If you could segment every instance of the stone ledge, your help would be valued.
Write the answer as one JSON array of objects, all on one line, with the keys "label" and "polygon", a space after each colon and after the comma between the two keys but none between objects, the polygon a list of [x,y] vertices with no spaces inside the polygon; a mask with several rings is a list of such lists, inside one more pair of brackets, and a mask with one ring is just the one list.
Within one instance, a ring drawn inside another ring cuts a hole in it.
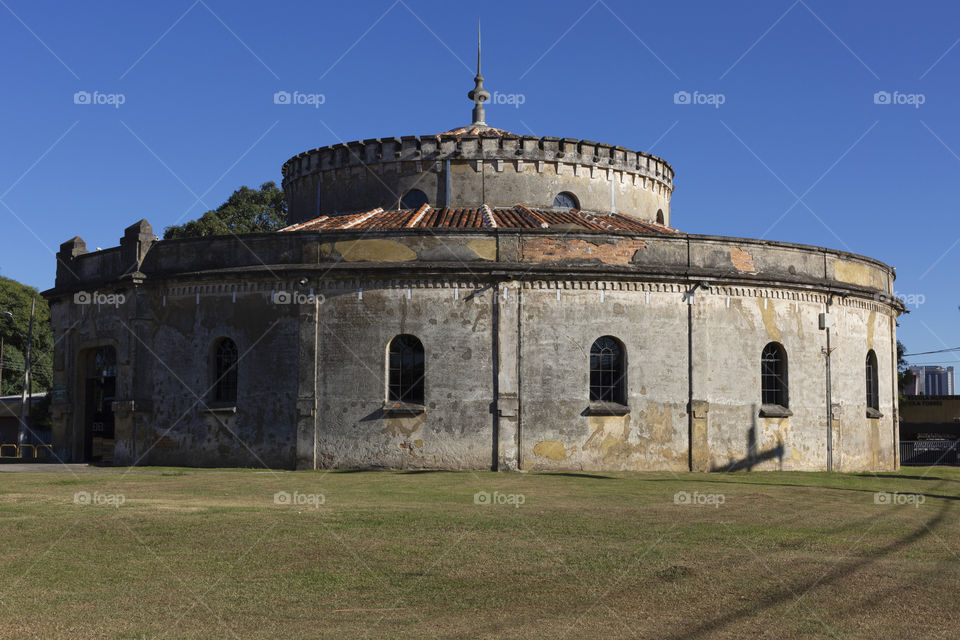
[{"label": "stone ledge", "polygon": [[392,401],[385,401],[381,409],[382,413],[384,417],[407,417],[425,414],[425,408],[423,404]]},{"label": "stone ledge", "polygon": [[781,405],[773,404],[762,404],[758,415],[761,417],[780,418],[793,416],[793,413],[788,408]]},{"label": "stone ledge", "polygon": [[587,415],[608,416],[622,416],[630,413],[630,409],[628,405],[614,402],[591,402],[587,410]]}]

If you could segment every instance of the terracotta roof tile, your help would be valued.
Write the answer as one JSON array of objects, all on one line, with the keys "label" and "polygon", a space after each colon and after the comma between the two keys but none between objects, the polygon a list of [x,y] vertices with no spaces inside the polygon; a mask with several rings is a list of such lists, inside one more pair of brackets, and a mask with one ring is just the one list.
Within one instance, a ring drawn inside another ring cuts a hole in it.
[{"label": "terracotta roof tile", "polygon": [[427,203],[415,210],[385,210],[378,208],[369,211],[346,214],[327,215],[288,226],[280,231],[306,231],[360,229],[461,229],[503,228],[514,229],[539,229],[579,227],[584,229],[598,231],[619,231],[636,233],[672,235],[682,233],[668,226],[636,219],[620,213],[605,214],[576,210],[537,208],[519,205],[505,207],[484,205],[470,208],[433,208]]}]

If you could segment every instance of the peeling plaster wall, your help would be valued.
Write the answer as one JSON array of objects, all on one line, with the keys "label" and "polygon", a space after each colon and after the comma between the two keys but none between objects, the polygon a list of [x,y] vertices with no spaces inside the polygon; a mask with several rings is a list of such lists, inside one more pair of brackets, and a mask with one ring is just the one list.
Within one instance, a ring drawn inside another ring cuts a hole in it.
[{"label": "peeling plaster wall", "polygon": [[[659,291],[604,290],[582,288],[576,283],[534,283],[523,290],[522,308],[521,403],[523,469],[616,470],[687,469],[687,347],[684,326],[686,306],[680,286],[649,286]],[[589,356],[592,343],[604,334],[614,336],[624,344],[627,354],[627,387],[630,412],[627,416],[589,416]]]},{"label": "peeling plaster wall", "polygon": [[[488,469],[492,466],[493,423],[492,290],[476,283],[460,287],[425,287],[365,288],[361,298],[357,290],[328,294],[319,314],[318,418],[315,456],[319,467],[465,468]],[[403,333],[415,335],[425,347],[425,414],[411,417],[385,417],[382,410],[386,395],[387,352],[390,340]]]},{"label": "peeling plaster wall", "polygon": [[[757,289],[751,298],[731,294],[728,307],[726,290],[719,288],[707,295],[698,295],[694,325],[694,397],[709,402],[708,439],[712,469],[825,470],[827,458],[825,359],[821,351],[826,345],[825,332],[818,329],[818,316],[826,307],[827,295],[794,293]],[[835,298],[832,307],[832,402],[842,406],[840,418],[833,421],[835,470],[888,470],[894,468],[892,381],[890,375],[890,315],[878,311],[882,306],[871,301]],[[780,342],[787,351],[790,418],[760,418],[760,358],[763,347],[770,341]],[[875,327],[874,347],[880,370],[880,408],[884,418],[867,419],[865,402],[865,362],[868,344],[867,320]]]},{"label": "peeling plaster wall", "polygon": [[[823,469],[826,463],[825,336],[816,319],[830,301],[833,354],[834,460],[837,470],[896,469],[896,413],[892,353],[897,305],[891,304],[892,272],[880,263],[841,252],[737,238],[570,233],[561,245],[553,233],[454,232],[446,235],[383,232],[356,234],[268,234],[154,243],[135,270],[120,260],[136,246],[87,254],[79,238],[62,245],[56,290],[48,293],[55,334],[54,379],[63,391],[53,404],[55,449],[65,461],[82,458],[84,353],[100,345],[114,345],[118,354],[115,462],[210,466],[585,469]],[[385,416],[387,345],[400,332],[418,336],[426,350],[426,407],[422,416]],[[602,334],[617,337],[627,348],[629,413],[622,417],[589,414],[589,348]],[[760,418],[760,352],[770,340],[784,344],[789,361],[790,418]],[[234,338],[242,355],[236,411],[207,412],[197,395],[209,402],[212,345],[223,336]],[[871,346],[878,357],[881,418],[866,418],[864,362]],[[123,293],[127,301],[118,307],[74,304],[72,295],[79,290]],[[274,290],[321,295],[306,304],[276,304]]]}]

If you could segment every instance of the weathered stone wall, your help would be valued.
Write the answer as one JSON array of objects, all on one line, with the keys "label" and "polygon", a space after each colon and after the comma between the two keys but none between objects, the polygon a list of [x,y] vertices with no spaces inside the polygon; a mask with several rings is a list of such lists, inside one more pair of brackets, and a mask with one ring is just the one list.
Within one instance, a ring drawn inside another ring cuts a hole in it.
[{"label": "weathered stone wall", "polygon": [[[818,314],[829,309],[833,319],[834,464],[840,470],[896,468],[895,317],[892,270],[876,261],[838,251],[736,238],[585,233],[510,232],[453,232],[441,234],[384,231],[373,233],[295,233],[153,242],[143,233],[117,250],[84,254],[79,238],[63,246],[56,290],[48,291],[56,336],[54,376],[67,392],[54,402],[54,441],[62,459],[80,459],[83,422],[83,357],[93,347],[109,343],[118,349],[115,462],[217,466],[586,469],[823,469],[826,463],[825,332],[818,329]],[[385,416],[387,345],[400,332],[418,336],[426,350],[426,405],[421,415]],[[621,416],[598,415],[588,409],[589,346],[602,334],[617,337],[627,348],[629,413]],[[760,417],[760,352],[769,341],[781,342],[788,354],[791,417]],[[209,406],[211,350],[217,337],[233,338],[242,353],[236,411]],[[881,418],[866,418],[864,368],[867,349],[873,349],[879,361]],[[79,290],[121,293],[125,300],[116,306],[75,303]],[[295,294],[293,303],[277,303],[277,291]]]},{"label": "weathered stone wall", "polygon": [[[705,466],[714,469],[741,468],[814,470],[826,468],[827,448],[825,361],[826,333],[818,328],[818,315],[826,310],[829,296],[819,293],[803,293],[761,288],[751,290],[717,287],[706,293],[698,291],[692,308],[693,398],[707,402]],[[831,331],[833,404],[842,406],[842,418],[834,421],[834,469],[894,469],[895,390],[891,366],[891,313],[882,305],[870,300],[834,297],[830,309],[835,325]],[[760,417],[760,353],[768,342],[779,342],[787,351],[790,417]],[[867,419],[865,401],[865,358],[870,347],[877,353],[880,375],[880,419]]]},{"label": "weathered stone wall", "polygon": [[[327,292],[319,311],[317,387],[316,456],[318,467],[411,467],[488,469],[492,467],[493,415],[491,408],[493,386],[491,289],[475,284],[460,288],[454,285],[436,288],[392,286]],[[384,416],[383,406],[386,399],[387,352],[390,341],[399,334],[412,334],[422,341],[425,352],[425,413],[412,416]]]},{"label": "weathered stone wall", "polygon": [[656,223],[658,211],[663,213],[664,223],[670,225],[670,199],[673,188],[673,168],[656,156],[590,141],[504,134],[475,136],[442,135],[352,142],[313,150],[291,158],[282,168],[291,224],[323,215],[381,208],[397,208],[401,197],[411,188],[423,191],[432,207],[525,204],[542,207],[552,207],[555,196],[563,190],[574,194],[583,210],[603,212],[616,211]]},{"label": "weathered stone wall", "polygon": [[[659,469],[686,470],[688,446],[686,406],[687,371],[686,310],[681,286],[641,284],[621,289],[616,283],[604,283],[606,289],[575,282],[535,282],[522,290],[521,363],[521,404],[522,464],[523,469]],[[589,414],[589,359],[592,342],[607,334],[623,342],[627,356],[627,398],[630,411],[626,416]]]},{"label": "weathered stone wall", "polygon": [[[117,348],[116,439],[115,464],[172,464],[198,466],[251,466],[292,467],[295,463],[294,413],[298,351],[296,335],[297,315],[293,308],[269,304],[270,285],[249,284],[237,286],[199,285],[115,290],[126,299],[117,306],[75,303],[64,299],[52,307],[54,331],[62,338],[56,347],[55,382],[66,385],[67,398],[55,403],[54,442],[58,456],[66,460],[82,460],[84,383],[83,366],[85,356],[98,346],[111,345]],[[242,357],[237,393],[242,399],[233,410],[215,409],[212,394],[211,350],[217,338],[233,338]]]}]

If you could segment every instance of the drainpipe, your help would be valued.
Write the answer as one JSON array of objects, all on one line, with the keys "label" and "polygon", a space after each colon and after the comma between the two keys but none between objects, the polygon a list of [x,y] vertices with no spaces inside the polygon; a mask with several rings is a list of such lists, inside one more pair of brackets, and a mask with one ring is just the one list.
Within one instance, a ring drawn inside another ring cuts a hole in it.
[{"label": "drainpipe", "polygon": [[[693,396],[693,378],[694,374],[693,363],[692,308],[693,310],[693,302],[690,298],[687,305],[687,345],[688,367],[688,401],[687,405],[688,423],[688,469],[694,472],[693,461]],[[688,295],[692,296],[693,287],[688,290]]]},{"label": "drainpipe", "polygon": [[[826,342],[825,357],[826,390],[827,432],[827,471],[832,473],[833,469],[832,417],[832,401],[831,378],[831,363],[830,316],[829,312],[825,316]],[[832,298],[828,307],[832,306]]]},{"label": "drainpipe", "polygon": [[615,201],[615,175],[611,169],[610,190],[610,210],[611,214],[616,212]]},{"label": "drainpipe", "polygon": [[523,469],[523,452],[522,439],[523,435],[522,428],[523,424],[522,415],[522,359],[523,337],[522,329],[523,325],[523,304],[522,281],[519,281],[517,291],[517,305],[518,309],[517,318],[517,428],[517,452],[516,457],[517,467],[518,471]]},{"label": "drainpipe", "polygon": [[[688,428],[688,469],[693,472],[693,442],[692,438],[693,434],[693,382],[694,378],[692,322],[693,321],[692,310],[692,300],[688,300],[687,309],[687,346],[688,368],[688,401],[687,406]],[[685,275],[688,279],[687,283],[688,289],[688,295],[693,295],[694,287],[689,287],[689,282],[691,262],[691,250],[690,239],[687,237],[687,272]]]},{"label": "drainpipe", "polygon": [[[892,398],[892,425],[893,447],[893,470],[898,470],[900,466],[899,431],[899,399],[898,356],[895,329],[897,325],[897,312],[894,310],[890,317],[890,329],[892,388],[891,392]],[[893,283],[891,280],[890,285],[890,291],[894,290]]]},{"label": "drainpipe", "polygon": [[451,200],[451,183],[450,160],[448,157],[445,162],[445,183],[444,206],[449,208]]}]

